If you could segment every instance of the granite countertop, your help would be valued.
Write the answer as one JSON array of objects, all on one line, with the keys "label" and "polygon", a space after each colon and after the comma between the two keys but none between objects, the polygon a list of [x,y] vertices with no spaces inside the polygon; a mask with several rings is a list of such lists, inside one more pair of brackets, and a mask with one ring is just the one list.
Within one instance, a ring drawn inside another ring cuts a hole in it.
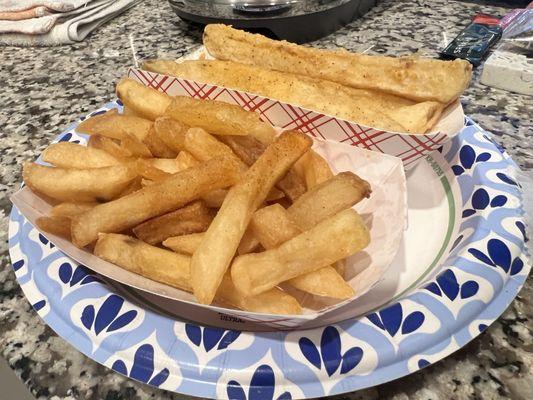
[{"label": "granite countertop", "polygon": [[[1,223],[0,314],[0,353],[38,399],[176,399],[185,397],[160,391],[120,376],[82,355],[45,325],[31,308],[15,279],[7,251],[7,225],[11,206],[8,197],[19,185],[22,161],[36,157],[53,138],[74,120],[112,99],[116,81],[136,59],[162,57],[177,58],[199,45],[201,37],[201,28],[189,26],[172,13],[167,2],[146,0],[139,5],[101,27],[84,42],[69,46],[49,48],[0,48],[0,78],[2,82],[0,118],[1,173],[0,190]],[[501,317],[476,339],[456,353],[432,366],[405,378],[369,389],[336,397],[350,399],[487,399],[498,398],[529,399],[533,388],[533,324],[533,277],[529,279],[518,297]],[[329,48],[343,47],[349,50],[398,55],[417,52],[431,57],[466,24],[469,16],[479,12],[503,16],[512,2],[425,0],[408,1],[390,0],[382,2],[367,15],[314,45]],[[472,84],[463,98],[465,112],[493,134],[523,169],[533,169],[533,146],[531,113],[533,98],[479,85],[477,72]]]}]

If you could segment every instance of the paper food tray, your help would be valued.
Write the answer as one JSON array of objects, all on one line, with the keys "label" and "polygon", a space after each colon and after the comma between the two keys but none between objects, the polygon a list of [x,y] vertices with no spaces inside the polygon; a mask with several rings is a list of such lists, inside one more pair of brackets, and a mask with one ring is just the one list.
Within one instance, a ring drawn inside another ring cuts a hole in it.
[{"label": "paper food tray", "polygon": [[[447,107],[439,120],[428,134],[411,134],[385,131],[362,125],[352,121],[348,121],[300,107],[242,91],[164,75],[142,70],[138,68],[130,68],[128,76],[146,85],[173,96],[177,95],[216,100],[238,105],[247,110],[258,112],[263,120],[281,128],[299,130],[315,137],[346,143],[358,147],[387,154],[401,158],[406,169],[414,167],[418,161],[428,154],[439,148],[457,134],[464,126],[465,117],[460,101],[456,101]],[[202,46],[176,61],[207,59],[213,59]]]},{"label": "paper food tray", "polygon": [[[180,302],[187,306],[188,315],[194,316],[196,311],[204,314],[208,310],[214,315],[212,324],[217,325],[217,318],[222,319],[228,316],[255,323],[261,323],[275,329],[291,329],[328,312],[332,312],[341,306],[354,301],[373,287],[384,275],[396,255],[405,227],[407,207],[405,174],[400,160],[394,157],[353,147],[336,142],[314,139],[313,149],[327,159],[334,172],[353,171],[371,184],[372,196],[353,207],[363,216],[369,227],[371,238],[370,245],[363,251],[347,259],[345,276],[350,285],[355,289],[356,296],[348,300],[341,302],[309,295],[302,292],[290,293],[297,297],[304,310],[303,315],[280,315],[249,312],[225,308],[217,304],[207,306],[198,304],[193,295],[165,284],[159,283],[130,272],[95,256],[87,250],[77,248],[67,240],[46,232],[41,232],[63,252],[78,262],[98,273],[113,280],[140,290]],[[37,218],[48,214],[52,206],[25,186],[10,198],[23,215],[34,225]],[[72,135],[70,140],[78,140],[83,146],[87,140],[87,136],[78,134],[73,127],[68,133]]]}]

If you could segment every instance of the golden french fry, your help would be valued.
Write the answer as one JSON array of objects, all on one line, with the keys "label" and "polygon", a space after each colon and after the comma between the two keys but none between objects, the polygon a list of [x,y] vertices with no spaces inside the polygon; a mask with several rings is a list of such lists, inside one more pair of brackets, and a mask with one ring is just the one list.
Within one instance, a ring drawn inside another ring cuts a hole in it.
[{"label": "golden french fry", "polygon": [[169,174],[173,174],[178,172],[182,170],[179,165],[175,158],[153,158],[147,159],[142,160],[142,161],[151,165],[151,166]]},{"label": "golden french fry", "polygon": [[143,142],[154,156],[154,157],[167,158],[172,158],[177,156],[178,152],[174,150],[170,147],[166,145],[166,144],[157,134],[154,127],[152,128],[143,140]]},{"label": "golden french fry", "polygon": [[185,149],[185,134],[190,127],[170,117],[163,116],[156,119],[154,123],[154,127],[155,133],[160,140],[177,153]]},{"label": "golden french fry", "polygon": [[288,282],[292,287],[314,295],[329,297],[337,299],[349,299],[355,295],[355,291],[332,266],[326,266],[312,272],[306,273],[291,279]]},{"label": "golden french fry", "polygon": [[447,104],[457,98],[466,88],[470,82],[472,67],[466,60],[445,61],[418,57],[391,57],[352,53],[345,51],[333,51],[301,46],[284,41],[273,40],[257,34],[252,34],[221,24],[206,25],[203,38],[203,42],[210,55],[221,60],[230,60],[238,63],[254,65],[265,68],[318,78],[357,88],[374,89],[419,101],[432,100]]},{"label": "golden french fry", "polygon": [[122,115],[129,116],[130,116],[141,117],[133,111],[133,110],[126,106],[123,106],[122,113]]},{"label": "golden french fry", "polygon": [[243,176],[229,191],[223,203],[221,208],[208,229],[200,246],[194,254],[191,261],[191,277],[195,295],[199,302],[205,304],[211,304],[217,289],[235,253],[252,215],[259,205],[263,203],[269,192],[277,181],[284,175],[291,166],[312,145],[312,140],[303,133],[295,131],[287,131],[280,135],[265,151]]},{"label": "golden french fry", "polygon": [[81,203],[77,203],[65,202],[57,205],[52,208],[50,212],[51,216],[62,217],[68,217],[70,218],[80,214],[91,209],[98,204],[93,202]]},{"label": "golden french fry", "polygon": [[303,313],[301,307],[295,298],[280,289],[276,288],[266,291],[256,296],[245,297],[236,289],[228,273],[223,278],[217,292],[216,299],[227,303],[237,308],[248,311],[273,314],[296,315]]},{"label": "golden french fry", "polygon": [[218,156],[223,156],[234,159],[240,166],[243,173],[248,169],[247,165],[238,158],[228,146],[221,142],[201,128],[190,128],[185,135],[184,147],[196,159],[200,161],[205,161]]},{"label": "golden french fry", "polygon": [[163,246],[171,249],[174,251],[182,254],[191,255],[196,251],[204,237],[204,232],[196,233],[170,237],[162,242]]},{"label": "golden french fry", "polygon": [[106,152],[115,158],[124,161],[131,160],[133,157],[132,153],[114,141],[114,140],[107,137],[96,135],[92,135],[89,139],[87,147],[101,150]]},{"label": "golden french fry", "polygon": [[106,167],[120,164],[120,161],[105,151],[94,148],[87,147],[73,143],[67,142],[60,142],[51,145],[44,150],[42,154],[43,161],[47,162],[57,167],[82,169]]},{"label": "golden french fry", "polygon": [[189,267],[190,257],[185,256],[171,251],[152,246],[134,238],[126,235],[108,233],[106,234],[100,233],[94,249],[94,254],[98,257],[115,264],[129,271],[140,275],[152,280],[185,290],[191,291]]},{"label": "golden french fry", "polygon": [[[218,136],[218,139],[224,143],[247,165],[252,165],[263,152],[266,146],[256,139],[250,136]],[[291,201],[294,201],[306,191],[305,183],[292,168],[287,173],[276,185]],[[276,200],[282,197],[269,196],[268,201]]]},{"label": "golden french fry", "polygon": [[258,239],[254,236],[253,232],[252,232],[249,227],[245,232],[237,249],[237,254],[241,255],[243,254],[247,254],[254,251],[254,250],[258,248],[259,244],[260,244]]},{"label": "golden french fry", "polygon": [[69,239],[70,237],[71,223],[71,219],[66,216],[49,216],[45,217],[41,217],[37,218],[36,223],[37,227],[41,230],[61,237]]},{"label": "golden french fry", "polygon": [[152,126],[152,122],[146,119],[132,116],[127,116],[119,114],[117,109],[112,109],[103,114],[97,115],[84,120],[76,128],[76,132],[84,134],[97,135],[120,140],[132,136],[140,140],[145,138]]},{"label": "golden french fry", "polygon": [[205,202],[208,207],[215,208],[219,208],[221,207],[228,192],[228,190],[226,189],[219,189],[214,191],[213,191],[206,194],[202,196],[202,200]]},{"label": "golden french fry", "polygon": [[132,136],[128,136],[121,139],[121,147],[125,149],[128,152],[134,157],[148,158],[152,158],[154,156],[149,149],[143,142]]},{"label": "golden french fry", "polygon": [[74,202],[89,202],[108,201],[118,196],[130,183],[136,176],[135,170],[125,165],[120,165],[100,168],[88,169],[68,169],[44,166],[31,163],[25,163],[23,167],[23,178],[28,187],[37,192],[61,201]]},{"label": "golden french fry", "polygon": [[141,189],[131,195],[97,206],[74,219],[72,226],[72,236],[73,242],[77,247],[82,247],[96,240],[98,233],[109,233],[120,232],[133,227],[151,218],[173,211],[213,190],[229,186],[235,182],[239,176],[238,166],[234,164],[231,160],[219,158],[182,171]]},{"label": "golden french fry", "polygon": [[141,183],[142,179],[139,175],[125,188],[127,189],[123,190],[117,198],[125,197],[126,196],[139,190],[143,187]]},{"label": "golden french fry", "polygon": [[291,219],[303,230],[306,230],[341,210],[351,207],[364,198],[369,196],[371,192],[370,186],[367,182],[351,172],[342,172],[328,180],[312,188],[303,195],[287,209]]},{"label": "golden french fry", "polygon": [[333,173],[329,165],[326,160],[314,151],[312,149],[302,157],[304,164],[304,173],[307,189],[310,189],[319,184],[333,177]]},{"label": "golden french fry", "polygon": [[195,166],[199,164],[199,161],[194,158],[190,153],[184,150],[180,152],[176,158],[176,161],[180,170],[182,170]]},{"label": "golden french fry", "polygon": [[260,120],[259,114],[247,111],[239,106],[218,101],[208,100],[202,100],[180,96],[175,96],[164,114],[185,124],[194,127],[198,127],[203,129],[210,133],[220,135],[251,135],[266,144],[271,143],[275,136],[275,131],[272,126]]},{"label": "golden french fry", "polygon": [[154,166],[153,162],[143,159],[139,159],[131,163],[140,177],[153,181],[159,181],[163,179],[167,178],[173,174],[166,172],[161,169]]},{"label": "golden french fry", "polygon": [[276,247],[303,232],[296,223],[291,220],[287,210],[277,203],[269,206],[261,208],[255,212],[250,222],[249,228],[265,249],[271,249]]},{"label": "golden french fry", "polygon": [[[281,206],[276,204],[258,210],[254,214],[250,223],[250,227],[255,235],[259,240],[264,248],[268,250],[276,247],[302,233],[302,230],[291,220],[287,211]],[[316,271],[306,273],[289,280],[288,283],[292,286],[298,289],[315,295],[324,296],[341,299],[349,298],[354,295],[354,291],[337,272],[332,266],[326,266]]]},{"label": "golden french fry", "polygon": [[116,85],[116,93],[125,106],[127,107],[137,114],[152,121],[163,115],[166,109],[170,103],[172,98],[164,93],[160,92],[155,89],[150,88],[130,78],[124,78]]},{"label": "golden french fry", "polygon": [[149,244],[155,245],[172,236],[185,235],[200,232],[204,232],[208,227],[214,216],[214,212],[206,206],[201,201],[197,201],[175,211],[174,211],[149,220],[133,228],[133,233],[141,240]]},{"label": "golden french fry", "polygon": [[369,232],[359,215],[354,210],[348,209],[328,218],[309,230],[284,243],[278,247],[261,253],[254,253],[238,256],[234,261],[231,268],[231,275],[233,283],[245,296],[255,295],[270,289],[283,282],[309,272],[315,271],[353,254],[361,250],[367,246],[370,240]]}]

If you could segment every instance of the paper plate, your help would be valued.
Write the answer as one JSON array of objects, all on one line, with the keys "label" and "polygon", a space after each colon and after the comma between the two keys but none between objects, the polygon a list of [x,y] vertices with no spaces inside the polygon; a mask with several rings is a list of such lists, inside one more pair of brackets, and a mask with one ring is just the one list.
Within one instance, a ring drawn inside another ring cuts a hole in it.
[{"label": "paper plate", "polygon": [[[441,359],[471,341],[502,313],[520,290],[530,270],[526,247],[526,230],[521,188],[516,179],[517,167],[504,151],[478,126],[468,119],[465,129],[439,152],[434,153],[408,174],[409,229],[390,276],[362,298],[358,309],[343,310],[336,318],[346,320],[334,324],[324,319],[319,326],[288,332],[254,332],[204,326],[169,314],[177,312],[171,304],[147,297],[133,296],[130,290],[105,281],[63,255],[13,207],[9,227],[9,246],[14,270],[21,287],[34,308],[49,326],[81,352],[104,365],[133,379],[171,391],[210,398],[253,399],[282,399],[314,397],[343,393],[375,385],[407,375]],[[238,326],[239,321],[221,321],[219,326]],[[72,134],[64,133],[59,140],[73,140]]]}]

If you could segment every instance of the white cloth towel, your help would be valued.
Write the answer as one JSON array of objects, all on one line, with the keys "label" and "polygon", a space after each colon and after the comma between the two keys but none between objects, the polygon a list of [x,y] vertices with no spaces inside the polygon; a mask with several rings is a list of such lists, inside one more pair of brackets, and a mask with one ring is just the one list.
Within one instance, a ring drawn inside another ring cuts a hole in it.
[{"label": "white cloth towel", "polygon": [[[23,46],[51,46],[71,43],[84,40],[88,34],[106,22],[143,0],[70,0],[63,3],[70,7],[79,6],[69,11],[49,15],[42,17],[16,21],[0,21],[0,44]],[[39,5],[52,6],[59,8],[60,1],[32,1],[28,0],[20,3],[26,3],[27,8]],[[18,3],[13,1],[0,1],[0,9],[8,3]]]},{"label": "white cloth towel", "polygon": [[62,12],[70,11],[80,7],[85,4],[90,2],[90,0],[20,0],[0,0],[0,12],[9,12],[22,11],[36,7],[43,6],[51,10]]}]

